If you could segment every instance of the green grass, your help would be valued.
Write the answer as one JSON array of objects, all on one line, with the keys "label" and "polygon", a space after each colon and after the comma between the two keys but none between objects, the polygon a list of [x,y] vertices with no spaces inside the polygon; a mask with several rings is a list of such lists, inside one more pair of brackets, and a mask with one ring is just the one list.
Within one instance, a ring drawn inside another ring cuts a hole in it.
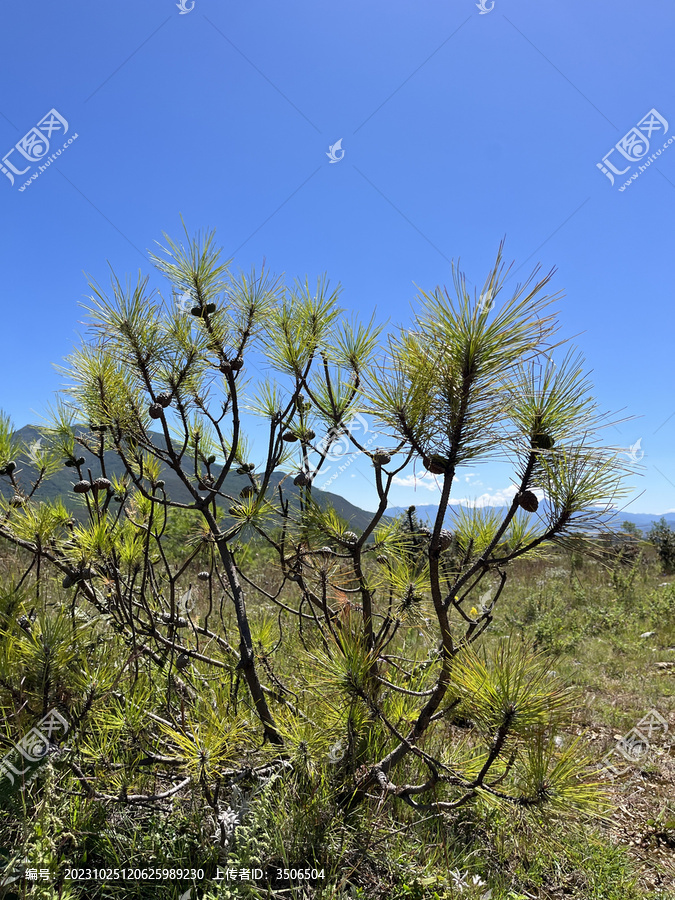
[{"label": "green grass", "polygon": [[[56,882],[31,885],[22,879],[7,887],[6,898],[179,898],[190,882],[65,883],[62,878],[67,866],[106,868],[139,867],[204,868],[206,876],[199,894],[208,900],[229,897],[287,897],[437,900],[479,897],[490,888],[493,900],[568,897],[589,900],[664,900],[675,897],[675,867],[657,845],[674,855],[675,821],[659,814],[674,793],[675,752],[656,749],[624,779],[606,783],[613,804],[626,806],[640,787],[631,834],[643,843],[630,845],[611,807],[605,819],[547,818],[478,803],[441,815],[416,813],[397,799],[381,805],[377,794],[350,814],[338,802],[339,766],[326,755],[334,739],[329,729],[293,724],[290,715],[286,722],[293,772],[262,783],[251,778],[240,786],[250,793],[248,809],[228,848],[218,848],[213,838],[216,825],[200,792],[182,792],[161,808],[90,799],[64,756],[49,764],[31,787],[5,797],[0,807],[0,861],[28,857],[30,866],[60,873]],[[562,554],[550,561],[522,562],[510,576],[485,643],[489,650],[505,638],[533,645],[550,655],[550,669],[578,690],[579,703],[564,742],[580,737],[592,757],[597,761],[652,708],[675,726],[675,675],[658,662],[675,662],[675,587],[667,587],[653,556],[610,568],[574,555]],[[10,588],[21,558],[7,553],[1,559],[4,586],[0,602],[5,631],[0,649],[0,698],[5,717],[5,745],[16,739],[11,718],[21,674],[26,697],[44,690],[81,711],[88,684],[97,678],[109,691],[103,704],[93,704],[85,736],[72,734],[72,750],[95,762],[108,794],[152,789],[141,762],[146,752],[166,753],[161,728],[149,726],[145,712],[167,705],[165,692],[142,666],[135,682],[128,673],[110,688],[125,653],[119,637],[87,619],[73,643],[64,646],[63,623],[71,616],[66,594],[55,581],[41,598],[37,622],[50,623],[54,644],[49,654],[12,624],[37,604],[30,590]],[[236,672],[202,673],[211,699],[188,714],[208,734],[222,725],[230,730],[219,757],[192,761],[207,782],[223,769],[245,759],[258,766],[272,752],[259,744],[243,688],[235,692]],[[250,604],[258,648],[276,675],[297,691],[305,678],[298,638],[288,631],[282,653],[274,654],[277,612],[263,597]],[[212,881],[217,869],[269,867],[303,866],[323,869],[326,878],[313,886],[286,890]],[[381,729],[362,712],[352,716],[354,760],[369,758],[384,743]],[[264,577],[270,560],[255,549],[248,554],[248,567]],[[324,723],[331,715],[318,697],[307,712]],[[486,884],[458,889],[454,873],[478,877]],[[404,644],[409,654],[424,642],[412,628]],[[414,761],[404,764],[400,779],[419,777]],[[225,609],[222,627],[231,633],[234,624],[231,610]],[[456,741],[462,729],[446,730],[443,740]]]}]

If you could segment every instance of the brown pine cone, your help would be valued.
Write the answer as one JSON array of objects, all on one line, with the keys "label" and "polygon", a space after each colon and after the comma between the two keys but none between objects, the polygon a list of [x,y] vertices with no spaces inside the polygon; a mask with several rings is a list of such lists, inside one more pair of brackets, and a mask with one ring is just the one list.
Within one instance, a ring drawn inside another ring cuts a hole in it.
[{"label": "brown pine cone", "polygon": [[526,511],[531,513],[537,511],[539,502],[535,494],[530,491],[524,491],[519,494],[518,499],[518,504]]}]

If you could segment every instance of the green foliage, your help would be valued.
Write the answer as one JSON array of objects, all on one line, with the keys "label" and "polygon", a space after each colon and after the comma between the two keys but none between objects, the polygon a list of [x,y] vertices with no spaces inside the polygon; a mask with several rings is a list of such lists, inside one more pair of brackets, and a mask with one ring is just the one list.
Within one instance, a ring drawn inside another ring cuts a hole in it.
[{"label": "green foliage", "polygon": [[[346,321],[326,278],[287,285],[263,271],[232,277],[211,233],[191,238],[166,241],[153,262],[174,295],[192,298],[189,316],[168,306],[143,277],[124,283],[113,273],[109,291],[92,283],[87,336],[61,369],[67,383],[28,476],[8,464],[21,452],[7,418],[0,419],[0,464],[13,496],[0,501],[0,536],[22,550],[21,564],[0,599],[0,701],[8,745],[31,729],[39,713],[55,706],[72,722],[67,748],[21,796],[27,811],[51,798],[54,824],[69,836],[62,847],[40,845],[42,855],[107,864],[182,853],[186,860],[221,864],[320,863],[331,875],[325,894],[383,896],[450,897],[459,890],[445,823],[467,807],[521,810],[534,829],[541,808],[554,818],[596,813],[603,807],[581,742],[558,743],[559,730],[571,731],[575,696],[550,670],[541,648],[567,651],[582,641],[581,627],[620,627],[579,578],[562,597],[562,579],[509,612],[507,622],[540,644],[535,654],[513,640],[490,645],[489,627],[500,627],[497,607],[515,561],[542,557],[573,540],[625,491],[615,452],[598,441],[599,418],[580,359],[569,351],[557,367],[548,361],[556,326],[547,289],[551,277],[534,274],[492,313],[468,294],[464,275],[454,272],[454,297],[445,288],[421,293],[417,318],[381,346],[379,328]],[[338,444],[366,454],[373,466],[379,508],[360,529],[317,500],[312,486]],[[445,521],[460,468],[490,459],[511,460],[516,493],[505,517],[483,509],[463,509],[449,532]],[[413,513],[392,522],[384,518],[394,479],[406,469],[426,468],[441,487],[439,514],[426,528]],[[397,835],[433,819],[435,850],[411,877],[378,858],[376,847],[402,853]],[[72,470],[77,519],[60,502],[41,504],[35,492],[59,465]],[[638,591],[637,561],[631,569],[618,562],[611,576],[621,610],[628,610]],[[492,298],[507,290],[501,250],[485,284]],[[25,845],[36,847],[48,832],[24,812]],[[17,827],[19,798],[11,796],[5,811],[8,831]],[[263,437],[252,429],[250,411],[262,417]],[[366,445],[354,422],[373,430]],[[258,384],[252,374],[261,364],[268,372]]]},{"label": "green foliage", "polygon": [[656,547],[658,555],[662,565],[664,573],[669,574],[675,572],[675,532],[667,523],[664,517],[652,525],[647,535],[647,539]]}]

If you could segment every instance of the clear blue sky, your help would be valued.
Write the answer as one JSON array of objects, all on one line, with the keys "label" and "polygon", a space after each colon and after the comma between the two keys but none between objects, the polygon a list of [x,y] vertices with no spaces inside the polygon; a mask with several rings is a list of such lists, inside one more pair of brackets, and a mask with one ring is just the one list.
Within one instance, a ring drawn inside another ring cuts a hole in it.
[{"label": "clear blue sky", "polygon": [[[427,290],[450,281],[450,260],[459,258],[470,280],[481,283],[504,234],[507,256],[524,275],[536,262],[559,269],[553,285],[566,293],[559,309],[563,334],[574,336],[586,356],[601,407],[639,417],[608,435],[626,448],[641,438],[644,474],[632,482],[643,495],[630,510],[659,513],[675,508],[675,394],[673,390],[673,256],[675,184],[675,142],[622,192],[618,189],[640,165],[615,151],[609,158],[617,169],[630,169],[612,185],[595,165],[654,108],[670,125],[652,132],[649,155],[675,133],[675,100],[672,44],[675,16],[672,0],[635,4],[613,0],[494,0],[492,11],[481,14],[474,0],[287,0],[249,0],[245,3],[199,0],[182,16],[174,0],[60,3],[24,1],[4,4],[0,48],[0,157],[4,157],[53,108],[68,122],[69,132],[62,140],[56,120],[50,153],[75,134],[79,135],[24,192],[18,189],[39,167],[16,151],[7,158],[17,169],[30,168],[14,185],[0,172],[2,345],[0,403],[18,426],[38,420],[61,381],[52,366],[70,352],[81,326],[86,271],[103,282],[109,261],[119,274],[151,269],[143,258],[164,230],[178,236],[181,213],[191,230],[214,226],[227,255],[245,270],[265,257],[272,271],[313,278],[324,272],[343,287],[343,306],[394,325],[408,322],[416,284]],[[357,462],[330,486],[363,507],[375,506],[368,474]],[[465,481],[467,496],[496,495],[510,485],[507,471],[490,467]],[[431,489],[399,485],[391,498],[395,504],[435,502]],[[345,157],[332,165],[325,153],[340,138]],[[626,152],[641,155],[643,145],[628,142]]]}]

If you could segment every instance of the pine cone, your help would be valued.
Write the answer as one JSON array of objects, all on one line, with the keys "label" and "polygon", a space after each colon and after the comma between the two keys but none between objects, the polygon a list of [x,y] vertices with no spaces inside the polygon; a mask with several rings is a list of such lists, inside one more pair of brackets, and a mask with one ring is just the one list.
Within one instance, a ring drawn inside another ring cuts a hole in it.
[{"label": "pine cone", "polygon": [[167,407],[171,404],[173,395],[172,393],[167,391],[168,392],[162,392],[156,395],[156,400],[159,405],[163,408]]},{"label": "pine cone", "polygon": [[379,466],[386,465],[391,462],[391,458],[390,454],[383,450],[378,449],[374,453],[372,458],[375,465]]},{"label": "pine cone", "polygon": [[73,491],[76,493],[88,493],[91,489],[92,486],[90,482],[85,480],[81,480],[73,486]]},{"label": "pine cone", "polygon": [[204,317],[213,313],[216,311],[216,305],[212,303],[201,306],[196,306],[191,309],[191,314],[196,317]]},{"label": "pine cone", "polygon": [[104,490],[108,490],[112,488],[112,484],[108,479],[103,477],[99,477],[93,482],[91,486],[93,491]]},{"label": "pine cone", "polygon": [[437,454],[432,454],[431,456],[424,459],[423,464],[427,470],[433,474],[442,474],[446,472],[449,466],[449,460],[442,456]]},{"label": "pine cone", "polygon": [[290,431],[287,431],[282,434],[282,440],[289,443],[298,441],[297,435]]},{"label": "pine cone", "polygon": [[440,550],[443,551],[447,550],[452,544],[452,533],[446,529],[442,529],[440,533]]},{"label": "pine cone", "polygon": [[206,460],[207,465],[211,465],[215,463],[216,461],[216,456],[214,455],[210,455]]},{"label": "pine cone", "polygon": [[243,359],[239,357],[229,360],[226,359],[222,361],[219,367],[221,372],[225,374],[232,371],[233,372],[240,371],[243,366]]},{"label": "pine cone", "polygon": [[255,467],[254,464],[246,463],[240,466],[235,472],[239,475],[244,475],[249,473],[253,471]]},{"label": "pine cone", "polygon": [[13,461],[9,461],[5,466],[0,469],[0,475],[11,475],[16,468],[16,463]]},{"label": "pine cone", "polygon": [[239,495],[241,499],[248,499],[257,495],[257,489],[251,485],[246,485],[241,491]]},{"label": "pine cone", "polygon": [[198,573],[198,579],[204,581],[208,581],[211,577],[209,572],[207,571],[202,571]]},{"label": "pine cone", "polygon": [[346,531],[343,536],[343,541],[350,543],[355,543],[358,541],[358,537],[355,533],[350,531]]},{"label": "pine cone", "polygon": [[154,419],[158,419],[162,416],[163,408],[160,403],[154,403],[150,405],[148,412],[151,418]]},{"label": "pine cone", "polygon": [[184,670],[189,664],[189,657],[186,653],[181,653],[178,657],[176,661],[176,667],[180,670]]},{"label": "pine cone", "polygon": [[295,486],[305,486],[310,483],[310,479],[305,471],[300,471],[296,476],[293,482]]},{"label": "pine cone", "polygon": [[524,491],[518,495],[518,504],[526,511],[531,513],[537,511],[539,505],[539,501],[534,493],[530,491]]},{"label": "pine cone", "polygon": [[555,443],[555,441],[552,436],[551,436],[545,432],[540,432],[533,435],[531,443],[534,449],[538,449],[551,450]]}]

